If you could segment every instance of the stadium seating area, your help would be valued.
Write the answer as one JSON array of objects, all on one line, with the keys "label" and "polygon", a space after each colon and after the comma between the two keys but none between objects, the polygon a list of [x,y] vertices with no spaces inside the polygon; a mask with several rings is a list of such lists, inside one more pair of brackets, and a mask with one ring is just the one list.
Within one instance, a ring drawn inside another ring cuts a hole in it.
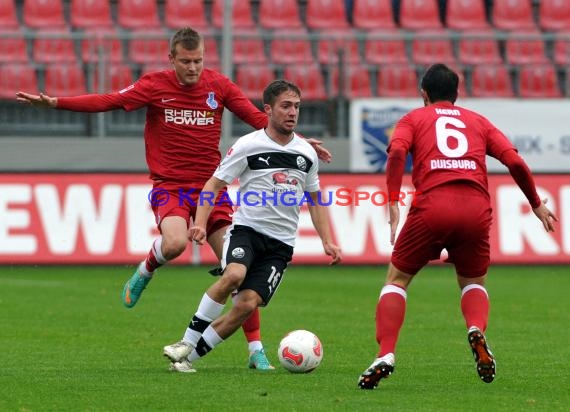
[{"label": "stadium seating area", "polygon": [[[570,60],[570,2],[555,0],[514,0],[489,2],[485,0],[350,0],[233,0],[234,43],[233,48],[234,77],[252,99],[260,99],[260,81],[287,75],[304,84],[305,99],[324,100],[336,97],[413,96],[422,70],[435,61],[445,62],[460,72],[462,80],[461,93],[467,96],[490,96],[549,97],[570,96],[567,66]],[[27,84],[29,89],[69,95],[84,91],[109,91],[123,86],[149,69],[167,67],[168,39],[173,31],[184,25],[195,27],[206,36],[206,65],[219,69],[224,0],[5,0],[0,3],[0,98],[13,98],[13,85],[22,83],[20,66],[29,64],[35,74]],[[98,65],[110,66],[99,71]]]}]

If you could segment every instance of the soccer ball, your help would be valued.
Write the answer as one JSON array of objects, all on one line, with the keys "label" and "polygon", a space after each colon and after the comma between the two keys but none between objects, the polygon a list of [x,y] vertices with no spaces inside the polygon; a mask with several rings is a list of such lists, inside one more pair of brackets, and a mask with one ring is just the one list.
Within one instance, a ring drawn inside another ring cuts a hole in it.
[{"label": "soccer ball", "polygon": [[323,357],[323,347],[318,337],[312,332],[305,330],[296,330],[289,333],[281,340],[278,351],[278,357],[281,364],[284,368],[293,373],[307,373],[312,371],[318,367]]}]

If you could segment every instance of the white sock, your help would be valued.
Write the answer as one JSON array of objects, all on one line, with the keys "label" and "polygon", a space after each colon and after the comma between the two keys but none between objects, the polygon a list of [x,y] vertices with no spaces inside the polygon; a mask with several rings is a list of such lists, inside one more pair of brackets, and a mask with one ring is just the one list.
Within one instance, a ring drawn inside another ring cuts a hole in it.
[{"label": "white sock", "polygon": [[223,340],[218,334],[212,326],[210,325],[204,332],[202,336],[202,337],[207,344],[212,348],[216,347],[219,344],[223,342]]},{"label": "white sock", "polygon": [[393,353],[389,353],[387,354],[386,354],[377,360],[381,360],[391,365],[394,365],[395,363],[395,356]]},{"label": "white sock", "polygon": [[249,352],[252,353],[256,351],[257,350],[262,350],[263,348],[262,342],[260,341],[252,341],[248,343]]},{"label": "white sock", "polygon": [[[205,342],[211,349],[215,348],[219,344],[223,342],[223,340],[217,333],[211,325],[203,332],[202,338]],[[195,361],[201,357],[195,349],[194,349],[187,358],[191,362]]]},{"label": "white sock", "polygon": [[208,296],[205,292],[197,309],[196,315],[200,318],[210,322],[219,317],[223,311],[225,304],[222,304],[215,301]]},{"label": "white sock", "polygon": [[162,246],[162,237],[158,237],[153,243],[152,249],[153,249],[157,262],[162,265],[166,263],[167,263],[167,259],[163,256],[161,248]]},{"label": "white sock", "polygon": [[[219,317],[223,311],[225,305],[214,301],[205,292],[194,316],[199,318],[207,322],[211,322],[215,319]],[[195,347],[198,341],[202,335],[202,333],[189,327],[185,331],[182,341],[190,344]],[[204,332],[210,327],[209,325]]]}]

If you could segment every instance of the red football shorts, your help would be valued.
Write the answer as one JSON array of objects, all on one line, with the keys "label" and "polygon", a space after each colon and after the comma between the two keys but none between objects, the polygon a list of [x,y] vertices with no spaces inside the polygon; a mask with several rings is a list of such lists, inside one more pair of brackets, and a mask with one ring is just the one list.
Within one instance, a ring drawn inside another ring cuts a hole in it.
[{"label": "red football shorts", "polygon": [[[188,226],[190,222],[190,217],[195,218],[197,207],[202,200],[200,198],[200,189],[187,185],[173,183],[155,182],[152,191],[148,197],[155,215],[155,219],[159,230],[161,221],[165,218],[171,216],[179,216],[185,219]],[[220,196],[224,195],[224,199],[229,199],[225,189],[219,193],[212,211],[208,220],[206,230],[208,234],[213,233],[221,228],[226,227],[232,224],[233,205],[228,202],[218,202]]]},{"label": "red football shorts", "polygon": [[481,190],[467,184],[449,184],[435,188],[417,196],[402,229],[397,238],[392,255],[391,261],[394,266],[403,272],[414,275],[431,260],[439,259],[442,249],[446,249],[449,257],[446,261],[455,265],[457,274],[464,277],[477,277],[486,274],[490,261],[489,231],[492,220],[492,211],[489,199]]}]

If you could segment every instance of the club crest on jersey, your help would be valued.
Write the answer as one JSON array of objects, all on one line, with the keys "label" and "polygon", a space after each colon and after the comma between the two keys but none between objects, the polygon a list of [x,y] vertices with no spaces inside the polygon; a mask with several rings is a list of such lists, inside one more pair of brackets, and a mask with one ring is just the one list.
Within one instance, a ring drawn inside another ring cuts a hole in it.
[{"label": "club crest on jersey", "polygon": [[218,103],[215,99],[215,93],[213,92],[209,92],[208,95],[206,102],[209,107],[214,110],[218,108]]},{"label": "club crest on jersey", "polygon": [[296,160],[297,165],[300,170],[306,170],[307,166],[307,164],[305,158],[301,156],[298,156]]},{"label": "club crest on jersey", "polygon": [[231,253],[234,258],[239,259],[243,258],[245,256],[245,252],[243,248],[239,247],[235,248],[234,248]]}]

